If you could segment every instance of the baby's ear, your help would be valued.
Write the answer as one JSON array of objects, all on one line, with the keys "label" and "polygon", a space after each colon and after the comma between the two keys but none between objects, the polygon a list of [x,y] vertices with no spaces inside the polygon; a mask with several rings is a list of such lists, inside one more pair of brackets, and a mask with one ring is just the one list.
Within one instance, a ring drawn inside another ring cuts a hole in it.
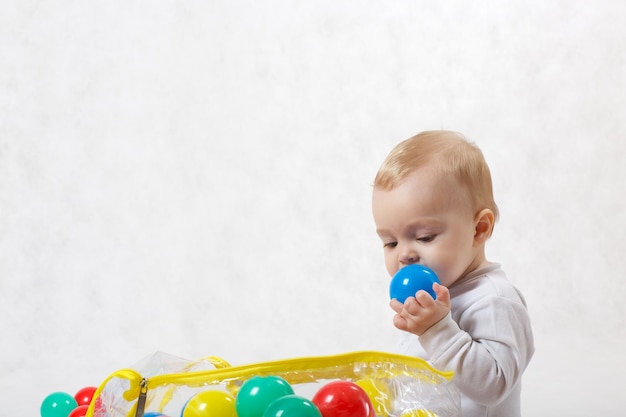
[{"label": "baby's ear", "polygon": [[485,242],[491,235],[494,225],[495,217],[493,211],[489,209],[485,208],[478,213],[475,218],[475,233],[474,240],[475,244],[481,244]]}]

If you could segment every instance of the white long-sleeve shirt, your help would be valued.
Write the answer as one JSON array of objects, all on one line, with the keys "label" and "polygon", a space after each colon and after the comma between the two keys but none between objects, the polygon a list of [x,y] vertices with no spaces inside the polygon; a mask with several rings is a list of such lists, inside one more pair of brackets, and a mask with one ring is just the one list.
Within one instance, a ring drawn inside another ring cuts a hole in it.
[{"label": "white long-sleeve shirt", "polygon": [[451,312],[419,337],[404,331],[399,344],[399,353],[421,357],[429,361],[437,369],[455,371],[454,382],[461,393],[462,417],[520,417],[521,377],[535,351],[530,321],[524,297],[507,279],[499,264],[492,263],[469,274],[452,285],[449,289],[451,297]]}]

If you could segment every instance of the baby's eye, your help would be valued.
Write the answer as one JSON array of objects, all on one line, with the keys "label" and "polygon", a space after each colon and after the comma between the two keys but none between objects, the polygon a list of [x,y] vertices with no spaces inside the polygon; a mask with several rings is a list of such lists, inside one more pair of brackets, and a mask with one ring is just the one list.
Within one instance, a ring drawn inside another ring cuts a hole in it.
[{"label": "baby's eye", "polygon": [[395,248],[397,246],[397,242],[384,242],[383,248]]},{"label": "baby's eye", "polygon": [[422,236],[417,238],[418,241],[427,243],[432,241],[435,239],[435,235],[430,235],[426,236]]}]

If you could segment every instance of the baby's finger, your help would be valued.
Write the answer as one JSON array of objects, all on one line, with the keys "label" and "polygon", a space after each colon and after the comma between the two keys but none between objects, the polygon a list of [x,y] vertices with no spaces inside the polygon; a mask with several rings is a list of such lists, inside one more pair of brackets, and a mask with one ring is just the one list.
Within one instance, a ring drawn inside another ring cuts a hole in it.
[{"label": "baby's finger", "polygon": [[435,292],[437,296],[437,301],[442,304],[449,307],[451,302],[450,299],[450,294],[448,288],[442,285],[438,284],[434,283],[436,284],[433,284],[433,289]]},{"label": "baby's finger", "polygon": [[408,329],[407,320],[404,318],[399,315],[401,314],[396,314],[393,319],[393,323],[396,328],[400,330],[407,331]]},{"label": "baby's finger", "polygon": [[434,300],[432,296],[427,292],[423,290],[421,290],[416,293],[415,298],[417,301],[421,306],[426,308],[431,306],[434,304]]},{"label": "baby's finger", "polygon": [[403,308],[403,304],[398,301],[399,300],[393,299],[392,299],[389,304],[393,311],[397,313],[399,313],[401,312]]},{"label": "baby's finger", "polygon": [[403,307],[405,312],[412,316],[418,316],[420,313],[424,308],[419,301],[415,298],[411,297],[406,300]]}]

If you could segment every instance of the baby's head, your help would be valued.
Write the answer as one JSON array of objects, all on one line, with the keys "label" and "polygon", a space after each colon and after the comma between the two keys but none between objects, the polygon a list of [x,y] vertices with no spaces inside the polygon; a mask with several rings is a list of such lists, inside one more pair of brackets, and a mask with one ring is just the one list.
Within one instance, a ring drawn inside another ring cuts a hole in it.
[{"label": "baby's head", "polygon": [[497,221],[499,212],[493,196],[492,182],[489,168],[480,149],[459,133],[451,131],[439,130],[441,131],[426,131],[418,134],[400,143],[392,149],[380,168],[374,180],[374,188],[385,190],[393,189],[417,169],[432,164],[441,175],[453,180],[458,184],[459,188],[468,199],[465,203],[471,207],[473,211],[477,212],[484,208],[490,209]]},{"label": "baby's head", "polygon": [[387,270],[391,276],[404,266],[414,263],[424,264],[435,271],[444,285],[449,286],[461,277],[485,263],[484,244],[491,235],[498,212],[493,196],[490,171],[479,148],[457,133],[446,131],[427,131],[419,134],[398,144],[385,159],[375,178],[372,205],[377,232],[383,243]]}]

